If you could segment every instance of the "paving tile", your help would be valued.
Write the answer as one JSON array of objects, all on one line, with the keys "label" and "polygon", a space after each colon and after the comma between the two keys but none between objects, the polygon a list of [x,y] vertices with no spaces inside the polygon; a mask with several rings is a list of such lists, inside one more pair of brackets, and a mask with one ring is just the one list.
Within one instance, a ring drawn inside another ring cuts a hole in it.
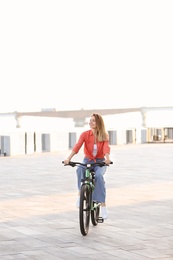
[{"label": "paving tile", "polygon": [[[78,210],[75,205],[77,193],[76,188],[76,176],[75,169],[70,167],[64,167],[61,162],[68,155],[69,151],[54,153],[35,154],[23,156],[5,157],[0,157],[0,177],[1,181],[0,198],[0,259],[4,260],[19,259],[33,260],[85,259],[105,259],[144,260],[148,259],[167,260],[173,259],[173,212],[172,208],[173,194],[173,176],[172,172],[173,158],[173,144],[145,144],[143,145],[133,145],[111,146],[111,157],[114,162],[107,170],[105,177],[107,189],[107,202],[109,219],[95,227],[91,225],[87,236],[82,236],[80,232]],[[79,153],[74,160],[80,161],[83,155]]]}]

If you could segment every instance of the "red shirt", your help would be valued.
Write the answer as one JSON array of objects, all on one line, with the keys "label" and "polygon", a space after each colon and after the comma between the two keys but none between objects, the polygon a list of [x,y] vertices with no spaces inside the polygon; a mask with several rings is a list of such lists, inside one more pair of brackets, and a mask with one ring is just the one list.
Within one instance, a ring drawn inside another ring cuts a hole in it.
[{"label": "red shirt", "polygon": [[96,156],[93,156],[94,140],[94,136],[92,131],[90,130],[83,132],[80,136],[79,140],[78,141],[75,145],[72,150],[77,154],[84,143],[84,151],[85,157],[91,159],[100,158],[104,158],[105,154],[108,153],[109,155],[110,151],[109,143],[108,141],[98,142],[97,143],[97,152]]}]

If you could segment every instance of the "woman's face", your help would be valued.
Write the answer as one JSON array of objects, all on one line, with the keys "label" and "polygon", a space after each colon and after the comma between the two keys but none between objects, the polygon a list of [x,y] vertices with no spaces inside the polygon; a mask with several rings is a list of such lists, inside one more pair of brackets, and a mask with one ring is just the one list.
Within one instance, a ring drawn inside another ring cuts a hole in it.
[{"label": "woman's face", "polygon": [[89,124],[91,129],[96,129],[96,121],[94,116],[91,116]]}]

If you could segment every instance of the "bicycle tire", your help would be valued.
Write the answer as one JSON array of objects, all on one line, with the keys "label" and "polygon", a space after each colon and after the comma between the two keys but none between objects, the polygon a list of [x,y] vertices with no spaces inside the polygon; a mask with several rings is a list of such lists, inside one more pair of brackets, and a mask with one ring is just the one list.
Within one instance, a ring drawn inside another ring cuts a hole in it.
[{"label": "bicycle tire", "polygon": [[[98,222],[100,211],[100,206],[97,207],[92,210],[91,211],[91,221],[94,226],[95,226],[99,223]],[[96,203],[97,202],[95,202],[91,202],[93,203],[93,208]]]},{"label": "bicycle tire", "polygon": [[90,216],[90,203],[91,193],[89,185],[85,184],[83,186],[82,184],[80,195],[80,203],[79,214],[80,230],[82,234],[82,235],[86,236],[89,230]]}]

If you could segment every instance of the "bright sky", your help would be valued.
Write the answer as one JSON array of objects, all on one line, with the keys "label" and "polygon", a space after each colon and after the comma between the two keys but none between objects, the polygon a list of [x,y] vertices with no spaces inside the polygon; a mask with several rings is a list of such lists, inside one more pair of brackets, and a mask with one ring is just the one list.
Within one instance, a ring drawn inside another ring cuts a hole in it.
[{"label": "bright sky", "polygon": [[172,90],[173,84],[173,0],[167,0],[125,0],[104,0],[86,0],[28,0],[7,0],[0,0],[0,106],[0,112],[24,111],[39,110],[43,108],[56,108],[57,110],[128,107],[153,106],[173,106]]}]

